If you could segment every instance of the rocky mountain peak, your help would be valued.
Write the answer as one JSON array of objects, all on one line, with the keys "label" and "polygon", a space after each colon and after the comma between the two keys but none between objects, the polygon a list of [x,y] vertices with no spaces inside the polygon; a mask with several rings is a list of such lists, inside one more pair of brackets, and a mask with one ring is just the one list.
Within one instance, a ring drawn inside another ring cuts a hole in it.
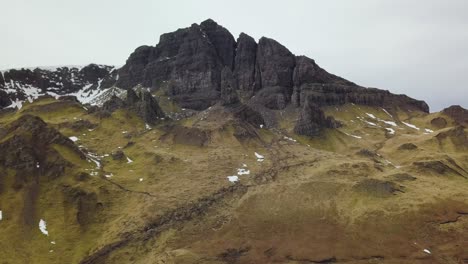
[{"label": "rocky mountain peak", "polygon": [[[265,96],[264,100],[254,99],[259,103],[271,104],[271,97],[280,100],[281,104],[273,104],[273,109],[281,109],[290,103],[293,96],[296,101],[301,93],[319,90],[322,96],[315,93],[316,104],[320,107],[326,102],[331,105],[337,105],[349,102],[356,102],[376,106],[382,106],[384,102],[391,102],[396,107],[428,111],[427,105],[416,100],[393,94],[380,90],[369,90],[328,72],[320,67],[314,60],[304,56],[296,56],[284,46],[274,39],[263,37],[257,43],[253,38],[242,32],[236,41],[231,33],[211,18],[200,23],[162,35],[158,44],[154,47],[143,46],[138,48],[131,54],[126,63],[119,71],[120,78],[117,82],[117,86],[127,89],[140,84],[153,90],[162,90],[182,107],[198,110],[203,110],[220,101],[226,101],[226,84],[229,84],[235,94],[243,101],[249,101],[255,96]],[[330,95],[333,99],[325,98]],[[266,92],[259,93],[262,89]]]}]

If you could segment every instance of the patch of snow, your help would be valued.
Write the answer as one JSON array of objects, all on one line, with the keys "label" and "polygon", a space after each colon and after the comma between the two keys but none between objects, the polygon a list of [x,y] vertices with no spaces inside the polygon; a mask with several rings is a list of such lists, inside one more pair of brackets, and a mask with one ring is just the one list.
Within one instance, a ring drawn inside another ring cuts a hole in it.
[{"label": "patch of snow", "polygon": [[362,137],[360,136],[354,135],[344,132],[343,133],[347,135],[358,139],[362,139]]},{"label": "patch of snow", "polygon": [[12,101],[11,99],[11,104],[5,108],[17,108],[19,111],[22,107],[23,101],[16,99],[16,101]]},{"label": "patch of snow", "polygon": [[47,226],[46,225],[46,221],[45,221],[42,219],[40,219],[39,224],[39,228],[42,233],[47,236],[48,236]]},{"label": "patch of snow", "polygon": [[107,178],[110,178],[114,175],[111,173],[104,176]]},{"label": "patch of snow", "polygon": [[395,135],[395,130],[391,128],[385,128],[388,132],[388,133],[393,135],[394,133]]},{"label": "patch of snow", "polygon": [[293,142],[297,142],[298,141],[294,139],[289,137],[284,136],[284,140],[285,139],[289,140]]},{"label": "patch of snow", "polygon": [[88,158],[88,162],[93,162],[95,163],[97,168],[99,169],[101,166],[100,159],[99,159],[100,157],[96,154],[89,152],[86,154]]},{"label": "patch of snow", "polygon": [[36,168],[40,168],[40,165],[38,161],[36,164]]},{"label": "patch of snow", "polygon": [[263,128],[265,126],[262,124],[260,124],[260,128]]},{"label": "patch of snow", "polygon": [[139,178],[139,182],[142,182],[144,179],[143,178]]},{"label": "patch of snow", "polygon": [[376,119],[376,118],[373,114],[367,113],[365,114],[367,115],[371,118]]},{"label": "patch of snow", "polygon": [[434,131],[430,129],[426,128],[425,127],[425,131],[428,133],[433,133]]},{"label": "patch of snow", "polygon": [[256,157],[258,162],[260,162],[264,161],[265,157],[264,159],[264,156],[256,152],[255,151],[255,155]]},{"label": "patch of snow", "polygon": [[2,209],[1,211],[0,209],[0,222],[3,218]]},{"label": "patch of snow", "polygon": [[247,164],[244,163],[243,165],[242,163],[242,167],[247,167]]},{"label": "patch of snow", "polygon": [[145,124],[145,129],[147,130],[151,130],[152,129],[150,125],[146,123]]},{"label": "patch of snow", "polygon": [[402,122],[403,124],[411,128],[418,130],[419,130],[421,129],[416,126],[412,124],[404,122]]},{"label": "patch of snow", "polygon": [[78,141],[79,139],[75,136],[70,137],[68,138],[74,142]]},{"label": "patch of snow", "polygon": [[45,93],[53,97],[54,97],[57,101],[60,97],[61,96],[53,92],[48,91],[48,92]]},{"label": "patch of snow", "polygon": [[372,122],[371,122],[364,120],[363,119],[364,122],[372,126],[378,126],[378,125]]},{"label": "patch of snow", "polygon": [[388,124],[395,127],[397,126],[396,122],[392,121],[380,120],[378,120],[384,123]]},{"label": "patch of snow", "polygon": [[431,251],[427,250],[429,249],[424,249],[423,251],[428,254],[431,254]]},{"label": "patch of snow", "polygon": [[239,180],[238,176],[227,176],[227,177],[230,182],[234,182],[233,183],[238,181]]},{"label": "patch of snow", "polygon": [[383,107],[382,109],[386,114],[392,118],[394,117],[385,109]]},{"label": "patch of snow", "polygon": [[127,163],[132,163],[134,161],[132,160],[131,160],[128,156],[127,159]]},{"label": "patch of snow", "polygon": [[239,176],[244,175],[248,175],[250,174],[250,170],[243,169],[241,168],[242,169],[237,169],[238,172],[237,173]]}]

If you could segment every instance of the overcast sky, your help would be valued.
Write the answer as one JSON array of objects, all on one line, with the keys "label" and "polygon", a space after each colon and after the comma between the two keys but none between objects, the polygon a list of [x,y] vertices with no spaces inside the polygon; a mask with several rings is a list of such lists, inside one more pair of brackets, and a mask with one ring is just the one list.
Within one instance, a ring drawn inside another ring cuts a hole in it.
[{"label": "overcast sky", "polygon": [[453,104],[459,104],[468,109],[468,0],[361,0],[357,1],[343,0],[290,0],[286,1],[264,0],[235,0],[231,1],[209,0],[134,0],[130,1],[114,0],[16,0],[12,1],[0,0],[1,13],[0,20],[0,69],[20,67],[68,65],[82,65],[91,63],[123,65],[129,54],[139,45],[156,45],[160,35],[211,18],[231,31],[236,38],[240,32],[245,32],[258,40],[261,36],[273,37],[297,55],[305,55],[315,59],[317,63],[327,70],[364,86],[386,89],[396,93],[403,93],[428,102],[433,112]]}]

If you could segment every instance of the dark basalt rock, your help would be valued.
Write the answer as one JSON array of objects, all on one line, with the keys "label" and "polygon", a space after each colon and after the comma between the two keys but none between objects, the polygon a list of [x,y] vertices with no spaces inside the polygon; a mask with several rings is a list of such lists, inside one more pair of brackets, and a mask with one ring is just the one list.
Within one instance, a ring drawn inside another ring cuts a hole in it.
[{"label": "dark basalt rock", "polygon": [[221,98],[223,105],[231,105],[236,103],[239,102],[235,87],[235,81],[231,70],[227,67],[225,67],[222,72],[221,79]]},{"label": "dark basalt rock", "polygon": [[104,68],[106,67],[99,66],[96,64],[89,64],[81,69],[79,72],[82,74],[84,80],[90,83],[94,83],[98,82],[98,80],[102,79],[108,75],[109,73],[109,69]]},{"label": "dark basalt rock", "polygon": [[324,128],[335,128],[340,127],[340,123],[335,120],[331,117],[326,117],[323,111],[316,105],[309,100],[306,100],[300,113],[299,118],[295,126],[294,131],[296,134],[310,136],[317,136],[321,133]]},{"label": "dark basalt rock", "polygon": [[428,105],[423,101],[415,100],[404,95],[398,95],[392,94],[388,91],[372,88],[365,88],[357,86],[353,86],[338,84],[310,84],[306,83],[300,87],[299,98],[301,105],[306,97],[310,98],[314,103],[320,106],[340,105],[348,103],[391,108],[398,106],[407,110],[416,110],[428,113],[429,109]]},{"label": "dark basalt rock", "polygon": [[236,79],[236,88],[241,92],[241,96],[250,98],[260,87],[260,83],[257,83],[255,78],[256,64],[257,44],[254,39],[246,34],[241,33],[237,40],[237,47],[234,66],[234,75]]},{"label": "dark basalt rock", "polygon": [[293,73],[295,65],[295,56],[285,47],[276,41],[265,37],[262,37],[259,41],[257,52],[256,61],[261,78],[262,87],[271,87],[275,86],[284,87],[287,94],[291,94],[293,85]]},{"label": "dark basalt rock", "polygon": [[314,60],[309,58],[305,56],[296,56],[296,65],[294,69],[293,78],[294,86],[299,87],[303,84],[308,83],[332,83],[352,86],[356,86],[355,84],[342,78],[329,73],[317,65]]},{"label": "dark basalt rock", "polygon": [[144,72],[145,68],[149,62],[149,60],[152,55],[154,51],[154,47],[146,46],[141,46],[134,51],[129,57],[126,62],[126,63],[123,67],[119,69],[119,78],[116,84],[119,87],[128,89],[135,86],[143,81]]},{"label": "dark basalt rock", "polygon": [[211,19],[201,22],[200,26],[203,31],[208,37],[215,48],[218,55],[223,65],[228,67],[231,71],[233,69],[234,59],[236,46],[236,42],[234,38],[228,30],[221,26]]},{"label": "dark basalt rock", "polygon": [[264,106],[269,109],[275,110],[279,110],[284,109],[287,105],[288,95],[284,93],[286,92],[284,88],[285,87],[274,86],[276,87],[270,87],[264,88],[257,93],[254,98],[251,99],[251,103],[259,105]]},{"label": "dark basalt rock", "polygon": [[6,107],[11,104],[11,102],[8,95],[5,91],[1,90],[0,91],[0,109],[4,108],[5,107]]},{"label": "dark basalt rock", "polygon": [[137,115],[143,119],[145,123],[155,125],[161,118],[165,118],[165,113],[163,112],[155,98],[151,94],[151,93],[145,90],[142,90],[137,93],[132,88],[127,91],[127,96],[125,101],[118,97],[114,95],[111,99],[104,103],[101,109],[98,113],[101,117],[107,117],[113,112],[118,109],[127,108],[132,111],[136,112]]},{"label": "dark basalt rock", "polygon": [[[170,96],[184,108],[204,109],[214,104],[219,98],[221,76],[221,72],[224,66],[221,57],[218,56],[218,52],[214,44],[215,40],[210,38],[200,25],[193,24],[191,27],[164,34],[160,37],[160,41],[151,53],[148,59],[148,63],[145,67],[142,79],[135,79],[132,83],[141,83],[144,87],[157,88],[162,86],[166,86],[167,94]],[[119,71],[121,76],[126,75],[126,69],[133,66],[130,64]],[[223,51],[220,40],[216,40],[219,49]],[[212,32],[213,37],[219,38],[218,32]],[[130,57],[129,61],[135,60]]]},{"label": "dark basalt rock", "polygon": [[238,104],[229,109],[233,114],[234,117],[238,119],[244,123],[247,123],[252,125],[256,127],[258,127],[265,124],[265,122],[261,114],[253,109],[249,106],[244,104]]},{"label": "dark basalt rock", "polygon": [[[124,108],[127,104],[120,98],[114,95],[109,100],[104,103],[101,110],[108,113],[111,113],[117,110],[118,109]],[[134,90],[129,90],[129,92],[127,92],[127,96],[130,92]]]},{"label": "dark basalt rock", "polygon": [[164,113],[155,99],[150,92],[146,91],[142,91],[139,95],[139,101],[134,105],[129,107],[135,109],[137,115],[141,117],[146,123],[151,124],[157,124],[158,120],[165,117]]},{"label": "dark basalt rock", "polygon": [[456,123],[461,125],[464,124],[468,124],[468,110],[458,105],[454,105],[442,110],[442,114],[443,113],[452,118],[455,122]]}]

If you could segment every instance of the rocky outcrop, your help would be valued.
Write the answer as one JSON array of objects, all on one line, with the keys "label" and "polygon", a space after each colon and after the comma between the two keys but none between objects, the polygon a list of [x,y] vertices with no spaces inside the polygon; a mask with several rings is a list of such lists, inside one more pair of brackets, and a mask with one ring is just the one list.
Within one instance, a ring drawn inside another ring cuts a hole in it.
[{"label": "rocky outcrop", "polygon": [[442,114],[443,113],[452,118],[455,122],[456,123],[460,125],[464,124],[468,125],[468,110],[458,105],[454,105],[442,110]]},{"label": "rocky outcrop", "polygon": [[374,88],[365,88],[357,86],[353,86],[338,84],[310,84],[306,83],[301,86],[299,90],[299,101],[301,105],[306,97],[308,97],[316,104],[320,106],[340,105],[350,103],[389,108],[399,107],[408,110],[416,110],[428,113],[429,109],[428,105],[423,101],[415,100],[404,95],[396,95],[386,91]]},{"label": "rocky outcrop", "polygon": [[71,153],[82,159],[86,159],[84,155],[72,141],[49,126],[41,118],[30,115],[25,115],[0,130],[0,160],[0,165],[17,171],[15,185],[20,186],[34,178],[40,175],[51,180],[61,175],[66,167],[72,165],[56,151],[52,146],[58,145],[69,149]]},{"label": "rocky outcrop", "polygon": [[318,107],[310,100],[306,100],[303,106],[296,124],[294,130],[295,134],[310,136],[318,136],[324,128],[335,128],[340,127],[340,123],[336,121],[331,117],[326,117],[323,111]]},{"label": "rocky outcrop", "polygon": [[[143,91],[138,94],[138,101],[134,104],[129,107],[135,110],[138,116],[140,116],[146,123],[151,124],[157,124],[158,120],[165,117],[165,115],[156,100],[151,94],[151,93],[147,91]],[[131,91],[133,90],[128,90]]]},{"label": "rocky outcrop", "polygon": [[143,90],[136,92],[132,89],[128,89],[126,99],[125,101],[118,97],[114,96],[108,101],[104,103],[99,114],[102,117],[107,117],[113,112],[118,109],[126,108],[130,110],[135,112],[139,117],[143,119],[145,123],[153,125],[157,123],[160,119],[165,118],[165,114],[154,97],[153,97],[149,91]]}]

